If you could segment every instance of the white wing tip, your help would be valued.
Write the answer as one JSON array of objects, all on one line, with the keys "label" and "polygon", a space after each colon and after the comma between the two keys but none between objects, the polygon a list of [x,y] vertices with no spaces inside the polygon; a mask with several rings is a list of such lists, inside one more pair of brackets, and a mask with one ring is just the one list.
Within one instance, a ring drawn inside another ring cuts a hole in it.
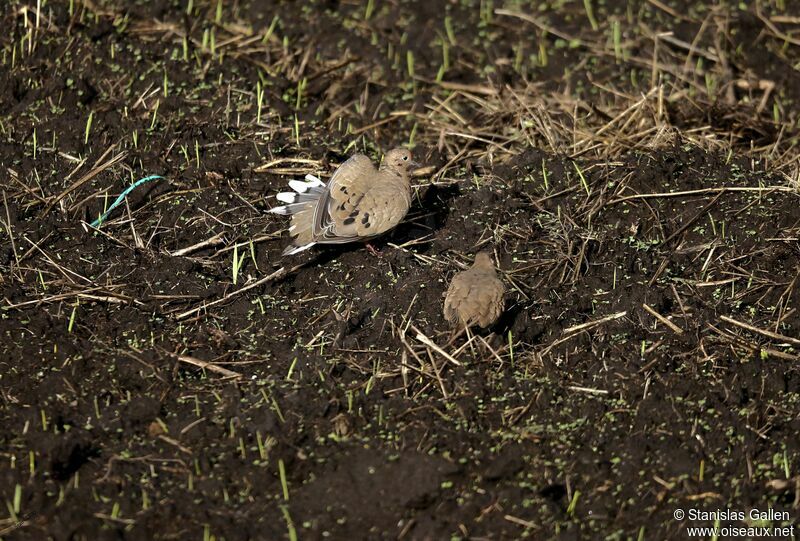
[{"label": "white wing tip", "polygon": [[281,192],[276,195],[276,199],[282,202],[290,204],[294,203],[297,198],[295,193],[289,192]]},{"label": "white wing tip", "polygon": [[308,183],[298,180],[289,180],[289,187],[298,193],[305,193],[310,186]]},{"label": "white wing tip", "polygon": [[306,174],[305,179],[313,186],[325,186],[325,184],[317,177],[311,174]]},{"label": "white wing tip", "polygon": [[277,206],[279,207],[274,207],[268,210],[267,212],[280,215],[287,215],[289,214],[288,210],[286,206]]}]

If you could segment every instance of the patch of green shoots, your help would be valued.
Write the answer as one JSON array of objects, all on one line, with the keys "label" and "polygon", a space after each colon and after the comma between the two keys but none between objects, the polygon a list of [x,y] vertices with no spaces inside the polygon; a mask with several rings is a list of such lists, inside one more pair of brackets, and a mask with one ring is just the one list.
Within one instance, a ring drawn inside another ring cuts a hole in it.
[{"label": "patch of green shoots", "polygon": [[575,490],[573,496],[567,509],[567,515],[574,516],[578,500],[581,494],[580,490]]},{"label": "patch of green shoots", "polygon": [[297,533],[287,507],[285,505],[281,505],[280,507],[286,521],[287,525],[288,532],[288,536],[290,541],[297,541],[298,539]]},{"label": "patch of green shoots", "polygon": [[593,30],[597,31],[599,27],[598,23],[595,17],[591,0],[584,0],[584,7],[589,21],[591,25]]},{"label": "patch of green shoots", "polygon": [[95,112],[91,111],[87,119],[86,125],[85,128],[85,134],[84,145],[88,144],[88,140],[90,135],[93,119],[94,113]]},{"label": "patch of green shoots", "polygon": [[256,123],[261,123],[261,118],[263,103],[264,90],[260,79],[257,83],[256,91],[257,109],[257,114]]},{"label": "patch of green shoots", "polygon": [[257,439],[257,443],[259,451],[259,455],[262,460],[267,460],[267,451],[264,444],[260,430],[256,432]]},{"label": "patch of green shoots", "polygon": [[21,484],[16,484],[15,487],[13,501],[13,515],[18,516],[21,510],[22,488]]},{"label": "patch of green shoots", "polygon": [[541,165],[543,182],[544,184],[544,189],[546,193],[549,190],[548,179],[548,173],[545,161],[543,159]]},{"label": "patch of green shoots", "polygon": [[289,495],[288,484],[285,467],[283,459],[279,459],[278,462],[280,479],[282,488],[283,498],[285,501],[289,501]]},{"label": "patch of green shoots", "polygon": [[443,38],[441,39],[442,55],[442,63],[438,71],[436,79],[437,82],[441,82],[443,78],[450,66],[449,50],[450,46],[447,40]]},{"label": "patch of green shoots", "polygon": [[73,328],[75,323],[76,317],[77,308],[79,304],[77,300],[75,304],[73,307],[69,321],[68,326],[68,333],[72,333]]},{"label": "patch of green shoots", "polygon": [[272,20],[269,26],[262,39],[262,43],[267,43],[274,32],[279,20],[278,15],[275,15]]},{"label": "patch of green shoots", "polygon": [[152,132],[154,130],[157,120],[158,111],[160,104],[160,100],[156,100],[156,103],[154,108],[150,126],[148,130]]},{"label": "patch of green shoots", "polygon": [[620,22],[618,19],[614,19],[612,26],[612,36],[614,47],[615,57],[618,64],[623,58],[623,54],[621,42],[621,31]]},{"label": "patch of green shoots", "polygon": [[307,85],[307,78],[304,77],[301,81],[298,82],[296,95],[297,93],[295,108],[297,110],[299,110],[301,105],[304,91]]},{"label": "patch of green shoots", "polygon": [[583,186],[587,194],[587,196],[590,195],[590,189],[588,185],[588,183],[581,169],[576,162],[573,162],[574,167],[578,174],[581,181],[582,186]]},{"label": "patch of green shoots", "polygon": [[452,23],[452,19],[448,14],[444,19],[445,32],[446,32],[449,41],[451,45],[456,45],[457,41],[455,35]]},{"label": "patch of green shoots", "polygon": [[546,67],[548,64],[548,54],[545,39],[540,39],[539,41],[538,62],[540,67]]},{"label": "patch of green shoots", "polygon": [[419,125],[415,122],[411,130],[407,146],[412,149],[414,148],[415,144],[415,139],[417,131],[418,126]]},{"label": "patch of green shoots", "polygon": [[239,255],[238,244],[235,244],[233,252],[232,275],[233,285],[237,285],[239,273],[244,263],[245,255]]}]

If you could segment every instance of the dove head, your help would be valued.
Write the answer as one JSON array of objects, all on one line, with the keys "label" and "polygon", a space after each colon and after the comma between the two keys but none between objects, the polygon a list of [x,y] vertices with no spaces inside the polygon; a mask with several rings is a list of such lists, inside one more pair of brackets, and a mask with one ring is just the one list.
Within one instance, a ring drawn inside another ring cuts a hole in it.
[{"label": "dove head", "polygon": [[484,269],[490,269],[494,270],[494,263],[491,256],[490,252],[486,251],[482,251],[475,255],[474,267]]},{"label": "dove head", "polygon": [[388,151],[385,155],[382,167],[396,172],[402,176],[407,177],[410,171],[419,166],[419,164],[413,161],[411,150],[399,147]]}]

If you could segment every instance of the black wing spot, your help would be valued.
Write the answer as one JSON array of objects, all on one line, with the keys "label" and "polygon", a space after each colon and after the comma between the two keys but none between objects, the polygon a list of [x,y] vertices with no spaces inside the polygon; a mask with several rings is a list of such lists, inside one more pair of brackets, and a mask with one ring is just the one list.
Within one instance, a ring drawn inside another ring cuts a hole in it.
[{"label": "black wing spot", "polygon": [[344,225],[349,225],[354,223],[355,221],[355,219],[351,217],[347,217],[343,222]]},{"label": "black wing spot", "polygon": [[369,228],[371,225],[372,224],[365,222],[361,222],[364,223],[364,228]]},{"label": "black wing spot", "polygon": [[349,216],[355,218],[357,215],[358,217],[359,211],[357,210],[355,210],[349,214]]},{"label": "black wing spot", "polygon": [[368,221],[369,223],[369,213],[365,213],[363,217],[362,218],[361,223],[367,225],[365,226],[369,227]]}]

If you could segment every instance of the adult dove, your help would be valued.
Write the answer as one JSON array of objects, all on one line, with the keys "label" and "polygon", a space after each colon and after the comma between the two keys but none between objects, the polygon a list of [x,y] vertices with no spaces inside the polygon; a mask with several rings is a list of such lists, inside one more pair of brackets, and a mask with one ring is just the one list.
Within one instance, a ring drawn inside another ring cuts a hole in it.
[{"label": "adult dove", "polygon": [[277,200],[287,204],[270,209],[271,213],[291,216],[290,233],[294,238],[291,244],[284,250],[283,255],[293,255],[308,249],[316,244],[336,244],[368,240],[389,231],[401,222],[409,210],[411,202],[410,170],[419,165],[412,160],[412,152],[403,148],[395,148],[386,153],[381,167],[377,169],[366,155],[355,154],[337,168],[327,184],[312,175],[306,175],[305,181],[293,180],[288,183],[293,192],[284,192],[277,194]]},{"label": "adult dove", "polygon": [[476,256],[472,267],[455,275],[448,288],[444,303],[444,317],[454,325],[461,325],[468,327],[475,325],[485,328],[493,324],[503,312],[505,287],[499,278],[490,254],[486,252],[480,252]]}]

